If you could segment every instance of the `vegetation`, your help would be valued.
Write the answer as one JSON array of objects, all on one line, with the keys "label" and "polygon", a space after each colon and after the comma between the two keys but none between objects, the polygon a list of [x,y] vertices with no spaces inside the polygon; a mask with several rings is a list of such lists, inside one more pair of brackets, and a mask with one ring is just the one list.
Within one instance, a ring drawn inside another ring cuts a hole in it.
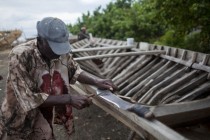
[{"label": "vegetation", "polygon": [[124,40],[129,37],[133,37],[137,41],[143,41],[151,43],[156,43],[170,46],[183,48],[201,52],[210,53],[210,1],[208,0],[142,0],[118,0],[109,3],[106,8],[102,9],[100,6],[93,11],[93,13],[88,12],[81,17],[75,25],[68,25],[69,29],[73,34],[77,34],[82,26],[86,26],[88,28],[88,32],[91,32],[94,36],[98,37]]}]

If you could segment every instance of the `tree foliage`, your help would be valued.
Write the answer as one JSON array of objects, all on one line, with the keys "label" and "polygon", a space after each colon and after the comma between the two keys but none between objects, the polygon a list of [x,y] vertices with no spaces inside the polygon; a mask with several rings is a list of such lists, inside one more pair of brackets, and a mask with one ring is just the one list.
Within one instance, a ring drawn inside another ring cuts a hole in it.
[{"label": "tree foliage", "polygon": [[137,41],[144,41],[152,43],[159,43],[165,45],[180,47],[197,51],[205,52],[210,50],[210,25],[209,27],[210,19],[210,0],[144,0],[118,0],[109,3],[103,10],[99,5],[92,13],[88,12],[82,15],[78,20],[77,24],[73,25],[68,25],[70,30],[73,34],[77,34],[82,26],[86,26],[89,32],[91,32],[94,36],[98,37],[123,40],[129,37],[133,37]]},{"label": "tree foliage", "polygon": [[176,42],[176,45],[180,46],[184,48],[190,49],[203,52],[210,51],[210,7],[210,1],[208,0],[156,0],[152,0],[155,4],[155,8],[157,12],[156,16],[160,17],[161,20],[165,22],[166,25],[170,27],[170,29],[174,30],[174,34],[173,35],[175,39],[178,38],[182,37],[182,40]]}]

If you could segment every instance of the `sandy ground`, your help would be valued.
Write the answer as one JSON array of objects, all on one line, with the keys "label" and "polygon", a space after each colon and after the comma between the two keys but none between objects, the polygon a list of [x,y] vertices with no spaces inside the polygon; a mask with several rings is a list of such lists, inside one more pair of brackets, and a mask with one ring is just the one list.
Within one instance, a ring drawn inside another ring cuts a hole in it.
[{"label": "sandy ground", "polygon": [[[130,132],[130,129],[125,126],[120,122],[118,121],[98,107],[94,105],[93,105],[88,108],[82,110],[78,110],[74,109],[74,114],[75,130],[76,130],[74,134],[72,135],[71,140],[125,140],[127,139]],[[2,99],[4,95],[3,93],[5,89],[5,84],[7,75],[7,71],[8,59],[7,57],[11,49],[10,48],[4,49],[0,48],[0,75],[3,76],[3,80],[0,81],[0,98]],[[56,138],[58,140],[66,140],[68,139],[65,130],[62,126],[54,125],[54,129]]]}]

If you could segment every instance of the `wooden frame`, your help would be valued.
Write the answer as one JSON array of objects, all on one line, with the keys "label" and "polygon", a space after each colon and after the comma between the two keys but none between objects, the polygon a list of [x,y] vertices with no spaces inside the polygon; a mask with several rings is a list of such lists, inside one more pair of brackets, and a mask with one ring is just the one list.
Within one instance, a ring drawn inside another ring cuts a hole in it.
[{"label": "wooden frame", "polygon": [[[118,120],[120,121],[134,131],[140,136],[143,138],[154,138],[162,140],[183,140],[188,139],[168,127],[163,124],[157,120],[154,119],[154,120],[149,121],[145,119],[140,117],[133,113],[131,113],[127,111],[122,110],[106,102],[101,98],[98,96],[96,96],[92,99],[94,104],[95,104],[104,110],[109,113]],[[81,85],[81,84],[77,82],[75,85],[71,85],[72,88],[78,93],[83,95],[92,94],[96,94],[95,88],[87,85]]]},{"label": "wooden frame", "polygon": [[[103,48],[103,51],[92,51],[78,52],[80,58],[87,57],[86,61],[78,61],[78,63],[86,65],[85,62],[91,63],[91,59],[95,58],[100,59],[103,63],[102,67],[96,67],[97,71],[92,70],[87,67],[86,69],[96,76],[102,76],[105,78],[112,79],[115,84],[119,87],[119,91],[116,93],[119,97],[131,102],[136,103],[145,104],[150,107],[155,115],[157,120],[165,124],[173,127],[176,126],[185,125],[191,123],[196,124],[202,122],[207,118],[209,118],[210,110],[208,100],[208,93],[210,90],[210,63],[209,54],[205,54],[197,52],[165,46],[150,44],[143,42],[138,43],[139,45],[135,48],[130,49],[128,53],[126,49],[111,49],[107,46],[126,46],[126,41],[121,41],[106,39],[96,39],[98,45],[96,49],[99,47]],[[114,117],[122,122],[144,138],[169,139],[170,136],[167,136],[158,129],[156,133],[156,128],[164,130],[161,126],[156,126],[141,122],[137,122],[133,121],[133,115],[137,117],[132,113],[117,109],[117,108],[105,102],[98,97],[94,97],[95,104],[99,106],[107,112],[113,115]],[[131,53],[138,53],[139,51],[144,52],[159,51],[163,51],[163,54],[149,54],[134,55]],[[83,89],[84,87],[80,85],[81,91],[79,92],[96,93],[92,87],[87,87]],[[115,53],[127,53],[130,55],[121,55],[125,57],[114,56],[117,54]],[[100,57],[94,56],[93,57],[89,55],[100,55]],[[166,135],[168,135],[167,131]],[[172,137],[172,139],[176,137]]]}]

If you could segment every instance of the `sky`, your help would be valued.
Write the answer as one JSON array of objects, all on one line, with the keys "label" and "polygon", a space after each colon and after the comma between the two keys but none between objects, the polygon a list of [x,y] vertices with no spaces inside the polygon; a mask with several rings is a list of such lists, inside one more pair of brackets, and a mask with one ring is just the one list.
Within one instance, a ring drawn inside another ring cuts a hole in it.
[{"label": "sky", "polygon": [[98,6],[102,6],[102,8],[105,8],[107,4],[114,0],[0,0],[0,14],[1,12],[0,21],[0,30],[6,30],[19,29],[23,31],[23,36],[26,38],[30,38],[36,36],[37,32],[36,31],[36,22],[39,21],[45,17],[49,17],[48,16],[60,18],[62,20],[67,24],[72,23],[70,24],[74,24],[76,23],[78,18],[82,16],[82,13],[87,13],[88,11],[93,12]]}]

